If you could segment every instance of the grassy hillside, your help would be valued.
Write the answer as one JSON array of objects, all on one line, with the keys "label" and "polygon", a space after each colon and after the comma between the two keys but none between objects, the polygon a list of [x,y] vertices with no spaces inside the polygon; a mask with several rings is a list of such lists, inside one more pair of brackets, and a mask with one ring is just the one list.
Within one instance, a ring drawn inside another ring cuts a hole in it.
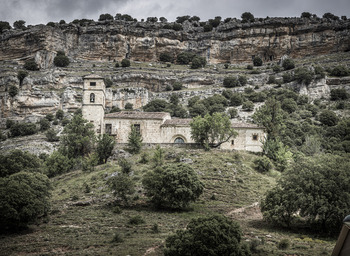
[{"label": "grassy hillside", "polygon": [[[335,239],[326,239],[308,235],[302,231],[297,230],[293,232],[271,227],[264,223],[259,208],[259,202],[267,190],[274,186],[279,173],[274,170],[264,175],[254,171],[253,162],[257,155],[245,152],[234,152],[191,150],[177,149],[166,149],[165,157],[166,163],[180,161],[184,161],[191,165],[198,174],[205,186],[204,192],[198,201],[185,211],[160,211],[151,207],[146,198],[140,182],[144,174],[153,167],[151,163],[143,164],[139,163],[140,155],[131,156],[129,160],[133,162],[133,178],[136,182],[137,188],[130,207],[121,207],[115,199],[113,195],[106,185],[108,178],[120,169],[116,162],[110,162],[104,165],[97,166],[93,172],[83,172],[79,170],[53,178],[52,209],[49,218],[36,225],[32,225],[29,230],[18,234],[4,235],[0,237],[0,255],[156,255],[162,255],[162,247],[167,236],[179,229],[184,229],[191,218],[207,215],[213,213],[219,213],[231,217],[239,222],[244,232],[244,239],[255,248],[254,255],[330,255],[335,243]],[[291,244],[288,250],[280,250],[277,245],[283,239],[288,239]],[[129,222],[134,216],[140,216],[144,223],[136,225]],[[149,155],[153,155],[153,149],[144,149]]]}]

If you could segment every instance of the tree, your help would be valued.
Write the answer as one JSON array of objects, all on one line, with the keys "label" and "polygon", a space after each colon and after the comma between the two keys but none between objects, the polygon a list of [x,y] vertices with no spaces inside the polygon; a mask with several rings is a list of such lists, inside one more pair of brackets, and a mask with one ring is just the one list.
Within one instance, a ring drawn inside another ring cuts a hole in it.
[{"label": "tree", "polygon": [[177,55],[177,63],[182,65],[186,65],[189,64],[196,55],[194,53],[188,52],[181,52],[181,53]]},{"label": "tree", "polygon": [[150,198],[152,203],[159,208],[164,208],[182,209],[188,207],[190,203],[196,201],[203,192],[203,185],[196,173],[190,166],[182,163],[172,164],[157,167],[153,170],[145,174],[142,183],[146,191],[146,195]]},{"label": "tree", "polygon": [[251,21],[249,22],[254,22],[255,19],[253,14],[249,12],[245,12],[243,13],[242,13],[241,17],[243,22],[246,22]]},{"label": "tree", "polygon": [[135,127],[132,125],[131,124],[131,129],[129,134],[128,137],[127,151],[132,154],[136,154],[140,153],[142,145],[142,137],[139,131],[137,131]]},{"label": "tree", "polygon": [[339,65],[335,67],[331,70],[330,75],[332,76],[341,77],[350,75],[350,71],[346,66],[342,65]]},{"label": "tree", "polygon": [[133,104],[129,102],[127,102],[124,107],[124,109],[128,110],[132,110],[133,108]]},{"label": "tree", "polygon": [[284,60],[282,64],[282,66],[284,69],[285,70],[290,70],[295,68],[295,64],[293,59],[288,58]]},{"label": "tree", "polygon": [[329,110],[325,110],[320,113],[319,119],[321,123],[327,126],[335,126],[337,123],[339,119],[333,111]]},{"label": "tree", "polygon": [[309,12],[304,12],[301,14],[301,18],[305,18],[310,19],[312,16],[313,15]]},{"label": "tree", "polygon": [[190,16],[188,15],[184,16],[180,16],[176,18],[176,23],[183,23],[185,21],[190,19]]},{"label": "tree", "polygon": [[114,19],[112,15],[107,13],[105,14],[101,14],[99,17],[98,21],[112,20],[113,22]]},{"label": "tree", "polygon": [[60,109],[58,110],[57,110],[55,115],[57,119],[62,120],[64,117],[64,111]]},{"label": "tree", "polygon": [[164,252],[164,256],[200,256],[204,255],[221,256],[228,256],[232,255],[243,256],[249,256],[251,251],[243,244],[241,242],[242,236],[242,232],[238,223],[222,215],[213,215],[206,217],[201,217],[190,221],[185,230],[179,230],[173,235],[169,236],[166,240]]},{"label": "tree", "polygon": [[46,175],[49,177],[53,177],[59,175],[69,172],[72,168],[72,162],[69,158],[58,151],[54,151],[46,160],[45,163],[45,167],[44,167]]},{"label": "tree", "polygon": [[48,142],[52,142],[59,141],[59,137],[57,136],[57,132],[52,128],[51,128],[47,130],[46,135],[45,133]]},{"label": "tree", "polygon": [[22,30],[26,28],[25,23],[27,23],[23,20],[18,20],[13,23],[13,27],[16,29],[20,29]]},{"label": "tree", "polygon": [[17,149],[15,149],[4,155],[0,154],[0,177],[6,177],[11,175],[20,171],[31,172],[35,172],[39,170],[40,168],[40,161],[38,157],[26,151],[22,151]]},{"label": "tree", "polygon": [[21,70],[17,72],[17,78],[18,78],[20,83],[19,84],[20,88],[22,86],[24,78],[28,76],[28,72],[26,71]]},{"label": "tree", "polygon": [[317,228],[324,232],[339,232],[342,223],[342,219],[347,215],[350,207],[350,186],[349,188],[350,177],[349,173],[350,167],[350,163],[346,157],[331,155],[319,155],[311,157],[298,159],[284,174],[277,184],[276,188],[268,192],[267,196],[262,201],[261,208],[265,219],[273,223],[286,225],[289,226],[294,224],[294,220],[299,216],[305,219],[310,224],[315,224],[314,229]]},{"label": "tree", "polygon": [[58,51],[56,57],[54,59],[54,65],[58,67],[67,67],[70,63],[69,59],[65,54],[63,51]]},{"label": "tree", "polygon": [[63,132],[64,134],[61,138],[61,147],[60,149],[62,153],[70,158],[75,158],[80,156],[84,156],[88,154],[92,151],[93,143],[95,139],[95,134],[93,128],[93,124],[88,122],[87,120],[83,118],[81,113],[75,113],[70,123],[66,125]]},{"label": "tree", "polygon": [[10,128],[10,136],[13,137],[30,135],[34,134],[37,132],[37,128],[35,124],[33,123],[14,123]]},{"label": "tree", "polygon": [[190,124],[191,128],[191,136],[193,140],[203,146],[207,149],[210,147],[219,147],[222,143],[226,142],[237,135],[237,132],[233,129],[229,118],[226,114],[220,113],[214,113],[211,115],[207,114],[203,117],[199,116],[195,117]]},{"label": "tree", "polygon": [[345,88],[338,88],[334,89],[331,89],[331,90],[330,94],[331,98],[332,101],[341,100],[345,100],[349,98],[349,94],[347,92]]},{"label": "tree", "polygon": [[51,187],[50,182],[46,175],[36,172],[31,173],[22,171],[0,179],[0,210],[1,214],[0,223],[0,228],[3,230],[11,230],[26,227],[31,222],[36,220],[37,218],[45,216],[48,214],[50,206],[50,191]]},{"label": "tree", "polygon": [[118,173],[118,175],[111,177],[107,182],[107,184],[114,194],[114,196],[118,197],[123,200],[123,202],[127,205],[128,205],[130,198],[129,198],[135,191],[135,184],[134,182],[129,175],[129,174],[122,173]]},{"label": "tree", "polygon": [[159,60],[162,62],[173,62],[174,58],[173,58],[172,54],[171,54],[168,52],[162,52],[159,56]]},{"label": "tree", "polygon": [[181,90],[183,86],[181,82],[179,81],[177,81],[173,83],[172,86],[174,91],[176,91]]},{"label": "tree", "polygon": [[12,97],[12,98],[16,96],[17,95],[19,91],[18,87],[14,86],[16,85],[11,85],[9,88],[8,92],[10,97]]},{"label": "tree", "polygon": [[143,107],[143,110],[146,112],[171,112],[169,108],[169,105],[167,101],[160,99],[155,99],[148,103]]},{"label": "tree", "polygon": [[243,102],[242,106],[242,110],[249,112],[253,111],[254,109],[254,103],[251,101],[246,101],[244,102]]},{"label": "tree", "polygon": [[0,21],[0,32],[1,34],[4,30],[8,30],[12,28],[11,27],[9,23],[9,22],[4,21]]},{"label": "tree", "polygon": [[225,77],[223,81],[223,86],[227,88],[231,88],[240,86],[240,84],[237,78],[238,77],[229,76],[227,77]]},{"label": "tree", "polygon": [[128,59],[123,59],[121,62],[121,66],[124,67],[130,67],[131,63],[130,65],[130,60]]},{"label": "tree", "polygon": [[254,57],[253,61],[253,65],[256,66],[262,66],[263,62],[261,58],[257,56],[255,57]]},{"label": "tree", "polygon": [[39,121],[40,125],[40,131],[45,131],[49,129],[50,127],[50,121],[48,119],[44,118],[43,118]]},{"label": "tree", "polygon": [[312,82],[314,74],[313,71],[309,70],[310,69],[303,67],[299,67],[301,68],[297,68],[294,73],[294,79],[297,80],[298,83],[303,83],[307,85],[308,85]]},{"label": "tree", "polygon": [[34,59],[29,59],[31,60],[27,60],[24,65],[24,67],[26,70],[35,71],[39,70],[39,68],[37,64]]},{"label": "tree", "polygon": [[191,68],[193,69],[197,69],[203,67],[205,67],[206,63],[206,59],[204,57],[196,56],[192,59]]},{"label": "tree", "polygon": [[102,137],[100,134],[97,140],[97,143],[96,152],[98,156],[98,163],[101,164],[106,163],[108,158],[112,155],[112,152],[115,145],[115,141],[113,137],[112,137],[107,134],[103,134]]}]

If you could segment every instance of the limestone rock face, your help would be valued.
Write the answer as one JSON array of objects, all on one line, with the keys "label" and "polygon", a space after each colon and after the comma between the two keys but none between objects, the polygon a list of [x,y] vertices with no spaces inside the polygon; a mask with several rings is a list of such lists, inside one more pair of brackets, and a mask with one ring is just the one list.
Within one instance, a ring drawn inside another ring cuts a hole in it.
[{"label": "limestone rock face", "polygon": [[111,22],[92,22],[83,26],[72,24],[58,25],[54,27],[40,25],[34,26],[24,31],[14,30],[7,31],[0,35],[0,60],[23,60],[33,56],[42,69],[51,67],[57,51],[62,49],[71,59],[96,60],[120,60],[124,58],[129,58],[134,61],[157,61],[161,52],[168,52],[175,55],[183,51],[192,51],[205,57],[211,63],[230,63],[251,62],[252,56],[259,56],[267,61],[280,59],[283,55],[288,55],[294,58],[312,55],[317,55],[350,50],[350,20],[331,21],[326,19],[280,18],[271,18],[251,23],[243,23],[234,19],[227,23],[222,23],[211,32],[204,32],[202,27],[186,21],[183,25],[184,30],[178,31],[163,28],[164,24],[160,23],[115,21]]}]

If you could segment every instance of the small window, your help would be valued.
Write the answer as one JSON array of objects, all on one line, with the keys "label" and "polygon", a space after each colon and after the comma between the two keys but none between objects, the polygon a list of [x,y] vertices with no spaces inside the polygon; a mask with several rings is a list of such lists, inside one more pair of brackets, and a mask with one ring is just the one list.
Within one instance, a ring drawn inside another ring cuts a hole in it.
[{"label": "small window", "polygon": [[259,140],[258,139],[258,135],[257,134],[253,134],[252,139],[255,141]]},{"label": "small window", "polygon": [[234,145],[234,140],[231,140],[231,145]]},{"label": "small window", "polygon": [[96,86],[96,82],[90,82],[90,86]]},{"label": "small window", "polygon": [[105,127],[105,133],[109,135],[113,134],[112,133],[112,124],[106,124]]},{"label": "small window", "polygon": [[137,133],[140,134],[140,124],[135,124],[133,125]]},{"label": "small window", "polygon": [[92,93],[90,95],[90,102],[95,102],[95,95],[96,94]]},{"label": "small window", "polygon": [[175,143],[179,143],[180,144],[185,143],[183,138],[179,137],[177,137],[174,142]]}]

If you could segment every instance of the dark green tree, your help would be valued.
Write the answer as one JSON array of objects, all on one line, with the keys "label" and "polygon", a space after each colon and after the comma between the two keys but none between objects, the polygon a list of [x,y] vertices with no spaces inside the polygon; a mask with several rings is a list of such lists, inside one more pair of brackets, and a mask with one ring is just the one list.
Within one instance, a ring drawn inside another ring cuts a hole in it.
[{"label": "dark green tree", "polygon": [[135,127],[132,124],[130,128],[131,129],[129,134],[128,137],[127,151],[133,154],[137,154],[140,153],[142,146],[142,142],[143,140],[141,135],[139,131],[137,131]]},{"label": "dark green tree", "polygon": [[321,123],[327,126],[335,126],[337,123],[339,119],[335,113],[333,111],[329,110],[325,110],[321,112],[319,116],[319,119]]},{"label": "dark green tree", "polygon": [[229,76],[230,77],[225,77],[223,81],[223,86],[227,88],[231,88],[240,86],[241,85],[238,80],[237,77]]},{"label": "dark green tree", "polygon": [[251,21],[249,22],[254,22],[255,19],[253,14],[249,12],[245,12],[243,13],[242,13],[241,17],[243,22],[246,22]]},{"label": "dark green tree", "polygon": [[201,217],[190,221],[185,230],[179,230],[173,235],[169,236],[166,240],[166,246],[164,250],[164,256],[201,256],[205,255],[218,256],[230,256],[234,255],[241,256],[247,256],[251,255],[249,249],[241,244],[242,232],[238,223],[222,215],[214,215],[206,217]]},{"label": "dark green tree", "polygon": [[35,71],[39,70],[39,68],[37,64],[34,59],[29,59],[31,60],[27,60],[24,65],[24,67],[26,70]]},{"label": "dark green tree", "polygon": [[45,135],[46,135],[47,141],[52,142],[54,142],[59,141],[59,137],[57,135],[58,131],[57,133],[53,128],[49,128],[51,129],[48,129]]},{"label": "dark green tree", "polygon": [[262,202],[261,207],[265,219],[273,223],[289,226],[293,225],[298,215],[306,220],[308,224],[314,224],[313,230],[325,232],[339,232],[342,224],[342,220],[348,213],[350,206],[350,186],[349,188],[350,177],[349,173],[350,167],[350,163],[346,157],[331,155],[319,155],[308,158],[302,158],[297,161],[284,173],[282,177],[278,182],[276,188],[270,191]]},{"label": "dark green tree", "polygon": [[159,55],[159,60],[162,62],[173,62],[174,60],[173,55],[168,52],[164,52]]},{"label": "dark green tree", "polygon": [[182,163],[177,164],[171,164],[156,168],[145,175],[142,181],[142,183],[146,191],[146,195],[150,198],[152,203],[159,208],[164,208],[183,209],[189,206],[190,202],[196,201],[203,192],[203,185],[196,173],[190,166]]},{"label": "dark green tree", "polygon": [[4,30],[8,30],[12,28],[11,27],[9,23],[9,22],[4,21],[0,21],[0,32],[1,34]]},{"label": "dark green tree", "polygon": [[50,207],[50,192],[51,186],[48,177],[38,172],[29,173],[29,172],[22,171],[0,179],[0,210],[1,214],[0,223],[0,228],[3,230],[12,230],[25,227],[30,223],[36,220],[40,217],[44,217],[48,214]]},{"label": "dark green tree", "polygon": [[121,66],[124,67],[130,67],[131,64],[129,59],[123,59],[121,62]]},{"label": "dark green tree", "polygon": [[146,104],[143,108],[144,111],[147,112],[171,112],[169,108],[169,103],[167,101],[159,99],[155,99]]},{"label": "dark green tree", "polygon": [[9,88],[8,92],[10,96],[11,97],[13,98],[14,97],[18,94],[19,90],[18,87],[14,86],[16,85],[11,85]]},{"label": "dark green tree", "polygon": [[192,69],[196,69],[200,68],[205,67],[206,63],[206,59],[203,57],[199,56],[195,56],[192,60],[191,67]]},{"label": "dark green tree", "polygon": [[290,70],[295,68],[295,64],[293,59],[288,58],[284,60],[283,61],[282,66],[284,69],[285,70]]},{"label": "dark green tree", "polygon": [[115,145],[115,141],[113,137],[112,137],[107,134],[103,134],[102,136],[100,135],[97,140],[96,152],[98,156],[98,160],[99,164],[102,164],[107,162],[107,160],[112,154],[113,149]]},{"label": "dark green tree", "polygon": [[27,23],[23,20],[18,20],[13,23],[13,27],[16,29],[20,29],[22,30],[26,28],[25,23]]},{"label": "dark green tree", "polygon": [[253,65],[256,66],[262,66],[263,62],[261,58],[257,56],[255,57],[254,57],[253,61]]},{"label": "dark green tree", "polygon": [[113,22],[114,19],[112,15],[107,13],[105,14],[101,14],[99,17],[98,21],[112,20]]},{"label": "dark green tree", "polygon": [[69,158],[58,151],[55,151],[46,159],[44,169],[45,169],[45,173],[48,177],[52,177],[66,173],[68,173],[72,168],[72,162]]},{"label": "dark green tree", "polygon": [[54,65],[58,67],[67,67],[70,63],[69,59],[65,54],[63,51],[58,51],[56,57],[54,59]]},{"label": "dark green tree", "polygon": [[64,117],[64,111],[60,109],[58,110],[57,110],[55,115],[57,119],[62,120]]},{"label": "dark green tree", "polygon": [[95,138],[95,133],[93,129],[94,128],[93,124],[88,122],[87,120],[83,118],[81,113],[75,113],[70,123],[65,126],[63,133],[65,133],[61,137],[61,142],[60,149],[62,153],[70,158],[75,158],[81,156],[85,156],[89,154],[92,150]]},{"label": "dark green tree", "polygon": [[219,147],[222,143],[226,142],[237,135],[237,133],[232,127],[229,116],[225,114],[221,113],[214,113],[211,115],[207,114],[203,117],[199,116],[195,117],[190,124],[191,128],[191,136],[193,140],[203,146],[207,149],[211,147]]},{"label": "dark green tree", "polygon": [[129,175],[129,174],[122,173],[118,173],[118,175],[112,177],[106,182],[109,187],[113,192],[114,196],[115,196],[123,201],[125,205],[128,205],[130,200],[130,196],[135,193],[135,184],[134,182]]}]

